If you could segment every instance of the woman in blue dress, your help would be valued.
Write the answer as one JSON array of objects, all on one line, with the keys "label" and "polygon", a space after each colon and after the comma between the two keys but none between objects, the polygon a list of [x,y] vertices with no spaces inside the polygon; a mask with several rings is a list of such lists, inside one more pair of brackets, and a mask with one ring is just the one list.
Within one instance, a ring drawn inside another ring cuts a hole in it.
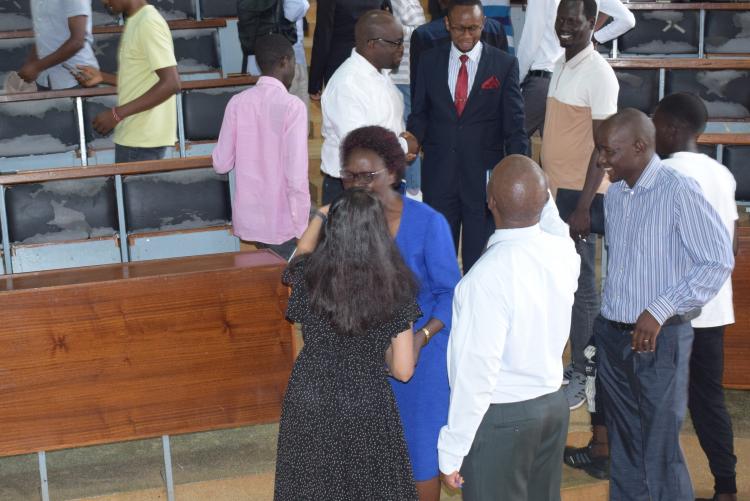
[{"label": "woman in blue dress", "polygon": [[461,277],[450,229],[444,217],[426,204],[404,197],[396,190],[403,177],[406,161],[404,153],[395,134],[387,129],[370,125],[350,132],[342,143],[342,164],[341,177],[345,188],[360,187],[371,191],[382,203],[390,231],[407,265],[420,283],[417,301],[424,315],[414,326],[415,335],[423,337],[424,341],[414,375],[407,383],[391,379],[391,385],[398,405],[420,501],[439,501],[440,492],[437,443],[440,429],[447,421],[450,394],[446,362],[446,353],[451,321],[453,291]]}]

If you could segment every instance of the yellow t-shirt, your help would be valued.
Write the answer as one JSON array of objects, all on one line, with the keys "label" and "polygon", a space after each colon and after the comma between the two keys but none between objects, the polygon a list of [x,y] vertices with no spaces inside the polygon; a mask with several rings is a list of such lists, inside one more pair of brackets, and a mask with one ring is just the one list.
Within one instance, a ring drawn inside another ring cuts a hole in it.
[{"label": "yellow t-shirt", "polygon": [[[147,4],[126,21],[119,48],[117,81],[118,87],[118,105],[123,105],[138,98],[159,81],[156,70],[167,67],[176,66],[172,37],[167,23],[153,6]],[[160,105],[140,113],[125,118],[115,129],[114,142],[122,146],[139,147],[158,147],[174,145],[176,141],[176,97],[172,96]]]}]

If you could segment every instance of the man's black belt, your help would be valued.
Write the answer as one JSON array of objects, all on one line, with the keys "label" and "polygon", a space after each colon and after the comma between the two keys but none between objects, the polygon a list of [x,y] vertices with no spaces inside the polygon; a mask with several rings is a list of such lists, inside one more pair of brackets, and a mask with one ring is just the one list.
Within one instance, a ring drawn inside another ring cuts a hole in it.
[{"label": "man's black belt", "polygon": [[[699,316],[701,309],[699,308],[681,315],[676,315],[667,319],[662,325],[662,327],[681,324],[688,322]],[[631,331],[635,329],[635,323],[626,323],[618,322],[606,319],[609,324],[615,329],[623,331]]]},{"label": "man's black belt", "polygon": [[542,70],[532,70],[528,72],[528,75],[531,76],[543,78],[551,78],[552,74],[553,73],[548,71]]}]

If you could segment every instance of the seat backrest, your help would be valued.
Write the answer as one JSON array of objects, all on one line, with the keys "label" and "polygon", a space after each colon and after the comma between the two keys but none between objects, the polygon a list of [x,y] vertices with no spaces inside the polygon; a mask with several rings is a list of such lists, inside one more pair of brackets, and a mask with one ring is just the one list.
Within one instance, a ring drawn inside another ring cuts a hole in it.
[{"label": "seat backrest", "polygon": [[149,3],[159,10],[159,11],[166,20],[187,19],[196,19],[195,5],[194,0],[149,0]]},{"label": "seat backrest", "polygon": [[110,34],[100,34],[94,35],[94,50],[101,70],[110,73],[116,73],[118,66],[118,52],[120,37],[120,33],[112,33]]},{"label": "seat backrest", "polygon": [[107,96],[100,96],[85,98],[83,102],[84,127],[85,139],[88,146],[95,149],[110,148],[114,147],[112,132],[106,136],[103,136],[93,129],[93,122],[96,116],[101,112],[116,106],[117,102],[117,98],[114,94]]},{"label": "seat backrest", "polygon": [[8,74],[21,68],[25,62],[33,46],[34,42],[32,38],[22,38],[20,39],[0,39],[0,93],[4,92],[3,86]]},{"label": "seat backrest", "polygon": [[60,153],[75,150],[79,145],[79,135],[74,100],[70,98],[55,99],[21,102],[0,103],[0,156],[7,157],[40,154]]},{"label": "seat backrest", "polygon": [[737,200],[750,201],[750,146],[725,146],[723,153],[723,163],[731,171],[735,178],[737,184],[735,196]]},{"label": "seat backrest", "polygon": [[704,42],[705,45],[704,50],[708,53],[728,53],[746,54],[750,53],[750,37],[748,37],[747,30],[750,30],[750,11],[730,11],[708,10],[706,13],[706,18]]},{"label": "seat backrest", "polygon": [[200,0],[201,14],[203,18],[212,18],[233,17],[237,17],[237,0]]},{"label": "seat backrest", "polygon": [[647,11],[639,10],[633,12],[636,19],[636,27],[618,38],[618,49],[624,54],[697,54],[699,43],[699,10],[677,10],[673,11],[663,10]]},{"label": "seat backrest", "polygon": [[6,201],[10,242],[26,244],[88,239],[94,237],[114,235],[118,230],[117,205],[115,191],[114,178],[98,178],[52,181],[41,183],[12,185],[6,188]]},{"label": "seat backrest", "polygon": [[0,31],[28,30],[32,28],[30,0],[4,0],[0,2]]},{"label": "seat backrest", "polygon": [[189,29],[187,30],[176,30],[172,31],[175,53],[178,65],[178,71],[181,73],[212,72],[219,71],[221,67],[218,48],[217,33],[216,29]]},{"label": "seat backrest", "polygon": [[615,72],[620,86],[618,98],[618,109],[629,107],[633,107],[647,114],[651,114],[659,100],[659,70],[644,70],[618,70]]},{"label": "seat backrest", "polygon": [[188,90],[184,92],[182,101],[185,132],[185,136],[188,141],[217,140],[218,138],[226,106],[232,97],[248,87],[228,87],[224,88]]},{"label": "seat backrest", "polygon": [[102,0],[92,0],[92,22],[94,26],[110,26],[119,24],[120,16],[112,14],[103,4]]},{"label": "seat backrest", "polygon": [[227,176],[219,175],[209,168],[129,176],[123,178],[123,191],[127,232],[132,233],[198,228],[227,224],[231,219],[231,210]]},{"label": "seat backrest", "polygon": [[690,92],[700,96],[706,105],[710,119],[720,119],[724,118],[741,119],[750,118],[750,70],[733,70],[670,70],[666,71],[665,96],[677,92]]}]

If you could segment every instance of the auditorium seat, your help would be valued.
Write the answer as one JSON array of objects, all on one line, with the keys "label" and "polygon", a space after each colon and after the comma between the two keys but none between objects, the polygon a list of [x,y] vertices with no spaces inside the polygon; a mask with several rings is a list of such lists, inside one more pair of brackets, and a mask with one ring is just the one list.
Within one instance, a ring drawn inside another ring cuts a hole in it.
[{"label": "auditorium seat", "polygon": [[231,98],[249,87],[224,87],[213,89],[202,89],[188,90],[183,92],[182,102],[185,132],[186,141],[214,141],[218,138],[226,106]]},{"label": "auditorium seat", "polygon": [[688,70],[670,70],[666,71],[665,95],[683,91],[695,93],[701,97],[706,105],[711,120],[726,119],[745,119],[750,118],[750,71],[730,69],[726,70],[708,70],[704,71]]},{"label": "auditorium seat", "polygon": [[709,144],[699,144],[698,147],[699,152],[707,155],[715,159],[717,158],[717,145]]},{"label": "auditorium seat", "polygon": [[212,18],[233,17],[237,16],[237,0],[200,0],[200,4],[201,14],[203,18]]},{"label": "auditorium seat", "polygon": [[723,152],[723,162],[732,173],[737,183],[736,194],[736,199],[740,201],[746,201],[750,202],[750,146],[732,146],[725,146]]},{"label": "auditorium seat", "polygon": [[103,4],[102,0],[92,0],[92,22],[93,26],[110,26],[119,24],[120,16],[112,14]]},{"label": "auditorium seat", "polygon": [[149,0],[149,3],[159,10],[166,20],[187,19],[196,19],[195,3],[194,0]]},{"label": "auditorium seat", "polygon": [[5,192],[9,239],[11,243],[13,271],[17,273],[80,266],[88,266],[121,262],[121,257],[117,236],[118,222],[114,178],[101,178],[66,180],[7,186]]},{"label": "auditorium seat", "polygon": [[101,112],[116,106],[118,98],[114,95],[90,97],[83,99],[83,109],[85,138],[88,148],[96,150],[114,148],[113,138],[112,133],[104,137],[93,129],[93,119]]},{"label": "auditorium seat", "polygon": [[731,11],[707,10],[706,15],[705,34],[704,38],[705,44],[704,49],[706,53],[725,54],[750,54],[750,15],[750,11]]},{"label": "auditorium seat", "polygon": [[118,52],[120,37],[120,33],[108,33],[104,34],[94,34],[94,50],[101,70],[110,73],[116,73],[118,66]]},{"label": "auditorium seat", "polygon": [[173,30],[172,32],[174,43],[175,54],[178,64],[178,69],[180,73],[192,73],[215,72],[220,71],[221,65],[218,48],[217,33],[215,29],[187,29],[185,30]]},{"label": "auditorium seat", "polygon": [[633,69],[635,70],[617,70],[615,71],[620,87],[618,99],[618,109],[629,107],[638,109],[647,114],[651,114],[659,100],[659,70]]},{"label": "auditorium seat", "polygon": [[29,155],[38,155],[67,152],[77,149],[79,145],[79,134],[74,101],[71,97],[54,99],[25,102],[18,102],[0,103],[0,155],[4,157],[15,157]]},{"label": "auditorium seat", "polygon": [[618,50],[624,55],[679,54],[698,54],[699,48],[699,11],[695,10],[637,10],[633,12],[636,19],[636,27],[623,35],[618,40]]},{"label": "auditorium seat", "polygon": [[227,175],[217,175],[211,168],[204,168],[160,173],[128,176],[123,178],[123,192],[129,251],[132,260],[141,260],[225,252],[238,250],[238,240],[230,233],[231,207]]},{"label": "auditorium seat", "polygon": [[0,2],[0,31],[28,30],[32,28],[30,0],[5,0]]}]

